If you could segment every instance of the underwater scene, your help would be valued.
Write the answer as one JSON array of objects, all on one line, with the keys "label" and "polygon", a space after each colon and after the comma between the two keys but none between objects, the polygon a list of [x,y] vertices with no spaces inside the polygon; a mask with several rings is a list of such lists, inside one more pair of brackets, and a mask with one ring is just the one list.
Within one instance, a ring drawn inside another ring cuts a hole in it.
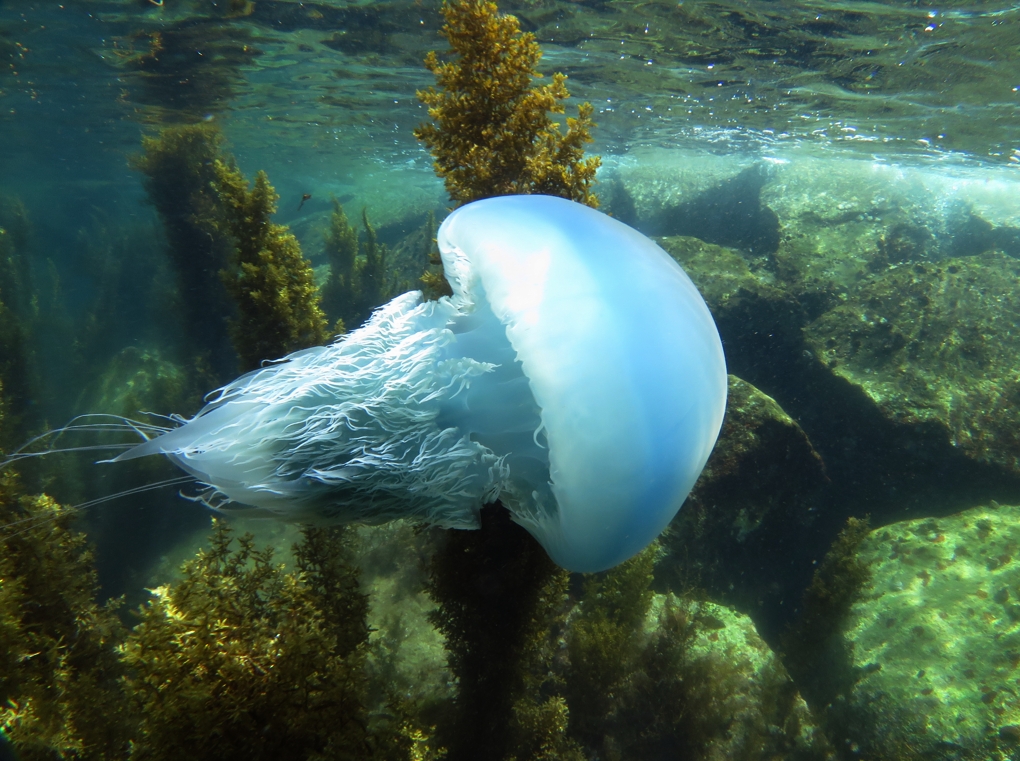
[{"label": "underwater scene", "polygon": [[1020,6],[1001,0],[206,0],[0,0],[0,761],[217,759],[527,761],[1020,760],[1020,68]]}]

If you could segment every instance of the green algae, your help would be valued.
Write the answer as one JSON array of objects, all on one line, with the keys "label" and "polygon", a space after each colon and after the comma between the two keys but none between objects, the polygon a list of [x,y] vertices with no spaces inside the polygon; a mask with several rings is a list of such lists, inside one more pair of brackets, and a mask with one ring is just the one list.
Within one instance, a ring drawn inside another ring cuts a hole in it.
[{"label": "green algae", "polygon": [[[48,761],[64,758],[98,761],[126,759],[132,718],[123,701],[118,678],[123,672],[114,650],[126,634],[115,613],[119,601],[97,604],[98,583],[86,537],[71,527],[75,511],[59,505],[46,495],[26,495],[16,473],[9,467],[0,472],[0,728],[17,747],[25,761]],[[3,387],[0,381],[0,440],[8,421],[4,416]]]},{"label": "green algae", "polygon": [[216,161],[227,156],[222,134],[214,124],[202,124],[168,127],[155,134],[142,137],[142,152],[131,159],[131,166],[140,173],[148,201],[158,213],[167,241],[166,253],[177,294],[178,318],[183,325],[184,339],[192,355],[206,355],[204,362],[214,368],[218,379],[222,381],[235,370],[227,327],[232,305],[223,283],[210,275],[228,267],[232,252],[232,242],[222,224],[222,203],[214,189]]},{"label": "green algae", "polygon": [[333,208],[328,227],[324,235],[324,250],[329,266],[328,276],[322,288],[322,307],[328,319],[335,325],[334,332],[339,333],[345,332],[348,324],[353,325],[356,312],[358,308],[359,286],[356,267],[359,247],[357,234],[350,222],[343,207],[334,197],[331,201]]},{"label": "green algae", "polygon": [[[335,333],[342,333],[360,326],[375,310],[401,289],[395,282],[396,271],[387,245],[379,241],[376,229],[370,221],[367,209],[363,207],[361,217],[364,240],[359,240],[359,235],[350,222],[342,204],[333,197],[329,226],[324,235],[323,251],[328,261],[329,271],[322,288],[322,308],[333,325]],[[426,227],[434,232],[434,221],[429,225],[430,215],[426,215]],[[401,259],[406,259],[408,251],[400,250]],[[426,265],[422,262],[414,269],[419,272]]]},{"label": "green algae", "polygon": [[222,522],[213,533],[210,546],[184,565],[182,580],[153,590],[153,598],[140,612],[140,620],[120,651],[130,672],[126,685],[142,719],[133,744],[132,759],[202,758],[386,758],[372,742],[365,705],[364,648],[368,633],[364,620],[367,602],[358,589],[356,571],[345,561],[344,531],[310,530],[296,550],[297,572],[287,573],[273,561],[272,548],[257,548],[251,535],[235,539]]},{"label": "green algae", "polygon": [[[867,565],[870,577],[840,631],[851,653],[857,679],[830,711],[832,726],[875,758],[912,757],[937,758],[1013,758],[1017,749],[1020,703],[1017,696],[1020,661],[1020,571],[1016,560],[1020,537],[1017,528],[1020,508],[991,503],[952,516],[905,521],[873,530],[860,546],[858,561]],[[896,750],[910,750],[894,757]]]},{"label": "green algae", "polygon": [[457,681],[457,695],[438,723],[437,738],[448,750],[451,761],[483,757],[495,759],[527,758],[546,746],[570,758],[574,751],[566,733],[566,716],[551,668],[566,606],[568,574],[554,565],[542,548],[524,529],[510,522],[508,511],[491,509],[482,511],[482,525],[479,531],[450,531],[443,546],[430,557],[428,593],[438,605],[431,619],[444,638],[451,671]]}]

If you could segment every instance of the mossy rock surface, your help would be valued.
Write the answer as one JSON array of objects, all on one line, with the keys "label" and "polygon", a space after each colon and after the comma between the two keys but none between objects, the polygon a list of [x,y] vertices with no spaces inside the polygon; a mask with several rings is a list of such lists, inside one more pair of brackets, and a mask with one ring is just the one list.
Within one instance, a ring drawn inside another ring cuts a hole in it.
[{"label": "mossy rock surface", "polygon": [[[734,759],[795,759],[802,761],[834,758],[832,750],[780,661],[761,638],[749,617],[724,606],[708,602],[690,603],[688,614],[697,622],[696,633],[687,646],[685,662],[680,677],[695,691],[704,683],[705,689],[694,705],[703,714],[691,722],[690,728],[708,732],[698,757],[706,761]],[[669,617],[662,614],[677,601],[672,595],[655,595],[646,619],[646,633],[652,637]]]},{"label": "mossy rock surface", "polygon": [[763,499],[780,501],[788,507],[798,494],[810,493],[825,482],[824,464],[801,427],[770,397],[751,384],[733,375],[729,375],[726,414],[718,442],[695,488],[694,497],[699,500],[716,502],[728,496],[734,498],[741,494],[749,499],[748,514],[740,523],[739,539],[743,540],[765,519],[765,512],[760,510]]},{"label": "mossy rock surface", "polygon": [[912,748],[911,758],[1016,758],[1020,750],[1020,506],[999,506],[993,503],[944,518],[906,521],[874,530],[861,546],[859,557],[870,564],[872,579],[852,609],[843,635],[851,650],[858,682],[832,709],[838,726],[867,757],[888,758]]},{"label": "mossy rock surface", "polygon": [[774,274],[744,254],[734,249],[705,242],[697,237],[687,236],[666,236],[658,242],[688,273],[715,314],[737,309],[750,299],[765,302],[788,302],[789,298],[785,293],[781,284],[777,283]]},{"label": "mossy rock surface", "polygon": [[881,265],[884,224],[879,216],[866,211],[842,211],[836,203],[831,216],[808,212],[785,227],[775,259],[778,276],[814,316],[838,305]]},{"label": "mossy rock surface", "polygon": [[[978,240],[966,246],[961,231],[975,219],[969,203],[974,202],[958,189],[948,189],[914,172],[858,161],[815,162],[809,159],[774,167],[771,182],[762,191],[762,201],[777,212],[782,226],[782,235],[774,260],[777,277],[793,292],[813,319],[851,297],[877,274],[891,266],[936,261],[962,253],[975,254],[988,250]],[[983,209],[995,219],[994,209]]]},{"label": "mossy rock surface", "polygon": [[996,252],[979,256],[951,259],[936,263],[916,263],[887,270],[843,304],[831,310],[807,327],[805,334],[812,351],[835,374],[863,391],[885,418],[898,424],[932,427],[939,438],[975,461],[1002,466],[1015,473],[1020,472],[1020,334],[1016,327],[1020,314],[1020,293],[1015,286],[1020,276],[1020,261]]},{"label": "mossy rock surface", "polygon": [[704,242],[699,238],[687,236],[672,236],[659,239],[660,244],[687,272],[705,299],[717,323],[727,349],[727,359],[755,356],[761,344],[780,344],[789,349],[801,343],[800,329],[806,321],[801,305],[769,268],[765,260],[748,255],[735,249]]},{"label": "mossy rock surface", "polygon": [[747,382],[730,375],[726,416],[720,438],[691,496],[676,517],[663,541],[671,556],[660,564],[656,575],[677,589],[691,582],[708,590],[713,596],[751,614],[759,622],[771,615],[769,608],[780,605],[784,595],[781,575],[774,573],[775,556],[793,550],[814,520],[816,496],[827,481],[823,462],[800,426],[771,398]]}]

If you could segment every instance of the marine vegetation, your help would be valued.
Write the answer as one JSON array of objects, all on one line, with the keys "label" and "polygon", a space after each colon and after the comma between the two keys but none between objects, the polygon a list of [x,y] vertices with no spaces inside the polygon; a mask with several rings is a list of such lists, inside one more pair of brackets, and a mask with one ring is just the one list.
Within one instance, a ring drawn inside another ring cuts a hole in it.
[{"label": "marine vegetation", "polygon": [[142,137],[142,154],[132,157],[131,166],[143,174],[143,185],[149,201],[159,214],[167,239],[167,253],[176,283],[184,328],[184,342],[193,356],[205,355],[212,366],[217,380],[223,380],[236,370],[226,326],[232,311],[232,305],[221,279],[209,275],[227,268],[231,260],[233,243],[224,224],[222,202],[213,185],[217,181],[216,160],[227,159],[220,130],[210,122],[165,128],[155,135]]},{"label": "marine vegetation", "polygon": [[642,644],[645,619],[652,599],[651,583],[656,555],[659,551],[659,543],[655,542],[639,554],[604,575],[589,577],[586,583],[578,614],[572,621],[566,644],[571,667],[566,682],[566,696],[571,709],[571,731],[589,747],[599,748],[605,735],[607,721],[615,706],[615,695],[623,688],[626,680],[636,668]]},{"label": "marine vegetation", "polygon": [[599,203],[591,189],[601,160],[597,157],[583,159],[584,146],[591,141],[593,107],[588,102],[580,105],[577,118],[567,117],[566,133],[548,115],[565,113],[563,102],[569,95],[563,73],[554,74],[550,85],[532,86],[533,79],[543,76],[535,69],[543,53],[531,33],[522,33],[517,17],[500,14],[495,3],[482,0],[446,0],[441,8],[445,21],[442,31],[450,46],[451,60],[442,61],[434,51],[429,53],[424,64],[435,75],[437,85],[418,92],[419,99],[428,107],[431,123],[422,123],[414,133],[432,152],[436,174],[443,179],[450,198],[460,204],[493,196],[516,194],[545,194],[558,196],[596,207]]},{"label": "marine vegetation", "polygon": [[373,309],[388,300],[388,294],[386,286],[386,270],[387,248],[384,244],[380,244],[375,230],[369,221],[367,210],[362,209],[362,220],[365,231],[365,239],[362,249],[363,258],[359,272],[361,283],[361,306],[366,315]]},{"label": "marine vegetation", "polygon": [[0,449],[14,445],[17,438],[23,438],[32,421],[26,419],[31,408],[30,399],[39,395],[39,381],[33,347],[33,333],[40,317],[39,295],[35,287],[31,261],[32,229],[26,209],[19,199],[0,197],[0,382],[4,387],[8,405],[6,425],[7,442],[0,436]]},{"label": "marine vegetation", "polygon": [[85,537],[69,528],[75,513],[45,496],[25,496],[11,467],[0,472],[0,731],[10,738],[23,761],[150,759],[429,759],[437,757],[409,707],[392,695],[388,706],[368,705],[366,598],[359,590],[358,573],[351,561],[351,534],[344,529],[308,529],[294,552],[296,570],[288,572],[274,562],[272,549],[257,549],[250,535],[234,539],[225,524],[217,524],[208,548],[183,566],[180,580],[158,587],[139,612],[140,623],[128,632],[115,614],[120,601],[97,605],[98,583]]},{"label": "marine vegetation", "polygon": [[451,286],[444,276],[441,256],[437,246],[435,217],[433,213],[429,212],[420,234],[428,245],[422,249],[425,254],[424,271],[418,280],[427,299],[435,300],[444,296],[452,296],[453,292]]},{"label": "marine vegetation", "polygon": [[322,309],[330,320],[335,320],[334,334],[345,333],[357,301],[358,285],[357,270],[358,238],[357,233],[351,224],[341,203],[334,197],[332,199],[333,211],[330,218],[330,225],[324,236],[324,249],[329,265],[329,276],[322,289]]},{"label": "marine vegetation", "polygon": [[24,761],[49,760],[183,759],[429,759],[438,757],[409,711],[395,696],[385,712],[366,705],[368,678],[364,665],[368,632],[365,622],[367,601],[358,589],[357,572],[350,563],[345,530],[310,529],[295,550],[297,569],[289,573],[273,562],[272,548],[258,549],[249,535],[234,540],[225,524],[218,524],[207,549],[185,564],[180,581],[153,590],[153,599],[139,611],[140,623],[127,633],[114,613],[117,603],[95,604],[96,582],[84,536],[68,530],[72,513],[46,497],[22,497],[12,474],[6,471],[0,486],[0,646],[0,730],[8,734]]},{"label": "marine vegetation", "polygon": [[[156,136],[143,137],[143,154],[132,158],[132,166],[144,174],[143,184],[162,221],[169,242],[168,253],[177,281],[190,352],[211,365],[218,380],[232,368],[230,345],[231,341],[244,369],[254,368],[264,359],[274,359],[298,349],[323,343],[328,337],[311,268],[302,255],[299,244],[286,227],[270,222],[278,197],[264,172],[259,173],[252,188],[230,155],[223,150],[223,137],[215,126],[206,123],[165,128]],[[221,272],[220,279],[208,277],[210,272]],[[224,326],[230,323],[229,342]]]},{"label": "marine vegetation", "polygon": [[449,750],[449,761],[481,759],[581,759],[577,745],[566,737],[568,711],[551,671],[558,637],[563,628],[569,575],[552,563],[538,544],[520,527],[510,522],[507,511],[494,507],[483,511],[481,530],[448,532],[444,545],[430,560],[429,594],[439,605],[432,619],[445,638],[451,670],[459,683],[454,705],[439,728],[439,739]]},{"label": "marine vegetation", "polygon": [[286,226],[271,223],[270,216],[276,212],[278,196],[264,171],[257,172],[253,187],[232,161],[216,158],[213,163],[214,188],[222,205],[222,222],[218,229],[229,234],[234,246],[233,258],[222,272],[223,283],[237,306],[237,313],[231,322],[231,337],[243,369],[254,369],[264,360],[278,358],[297,350],[324,343],[328,338],[325,317],[319,305],[319,296],[311,266],[303,256],[298,241]]},{"label": "marine vegetation", "polygon": [[324,248],[330,267],[329,276],[322,290],[322,308],[330,320],[335,320],[334,333],[342,333],[361,324],[373,310],[388,299],[392,293],[386,281],[388,247],[378,242],[376,231],[369,221],[367,210],[362,211],[362,221],[366,239],[359,245],[358,234],[350,222],[342,205],[334,198],[329,227],[325,235]]},{"label": "marine vegetation", "polygon": [[250,534],[235,538],[225,522],[217,522],[208,547],[183,566],[183,578],[173,584],[157,588],[121,652],[131,673],[126,682],[142,718],[132,759],[346,759],[407,758],[413,743],[403,720],[370,718],[366,704],[365,651],[368,633],[364,620],[368,602],[358,589],[357,572],[347,561],[349,539],[344,529],[308,529],[305,540],[295,548],[297,570],[289,573],[274,561],[273,548],[257,549]]},{"label": "marine vegetation", "polygon": [[131,723],[118,679],[123,672],[114,649],[125,634],[115,612],[118,601],[97,605],[98,584],[85,536],[70,529],[75,514],[44,495],[30,496],[23,493],[13,469],[0,470],[0,730],[10,735],[24,761],[71,758],[83,761],[114,761],[127,757]]},{"label": "marine vegetation", "polygon": [[569,665],[564,676],[565,695],[570,711],[570,735],[578,740],[590,755],[608,758],[704,758],[708,748],[719,741],[730,721],[724,709],[726,673],[717,662],[695,661],[690,651],[704,624],[691,597],[670,598],[650,623],[654,564],[662,549],[657,541],[633,558],[603,574],[587,577],[578,609],[572,616],[564,636]]}]

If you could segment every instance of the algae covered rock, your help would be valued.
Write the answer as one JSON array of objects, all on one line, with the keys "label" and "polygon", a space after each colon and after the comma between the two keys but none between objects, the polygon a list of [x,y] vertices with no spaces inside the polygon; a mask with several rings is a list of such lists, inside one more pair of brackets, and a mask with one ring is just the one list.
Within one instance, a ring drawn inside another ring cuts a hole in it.
[{"label": "algae covered rock", "polygon": [[[894,224],[893,230],[886,230],[886,224],[880,212],[874,209],[861,209],[833,198],[830,207],[823,212],[817,209],[805,212],[786,226],[774,258],[778,275],[811,315],[815,316],[839,304],[877,269],[887,266],[890,254],[898,259],[923,255],[925,251],[922,242],[930,239],[932,235],[923,228],[902,223]],[[917,243],[915,248],[908,247],[907,241]]]},{"label": "algae covered rock", "polygon": [[805,337],[813,352],[832,372],[862,390],[885,418],[897,424],[921,427],[975,461],[1001,466],[1015,473],[1020,471],[1020,386],[1016,368],[1020,365],[1020,333],[1015,327],[1020,308],[1020,291],[1016,290],[1020,261],[1000,254],[994,254],[894,267],[870,282],[845,303],[826,313],[806,328]]},{"label": "algae covered rock", "polygon": [[802,327],[807,321],[803,307],[783,283],[778,281],[767,260],[688,236],[672,236],[660,239],[659,243],[687,272],[704,297],[716,321],[725,346],[729,371],[738,375],[751,378],[757,383],[785,372],[777,358],[800,355],[802,351]]},{"label": "algae covered rock", "polygon": [[859,747],[864,757],[891,757],[908,749],[916,758],[1013,758],[1020,748],[1020,506],[991,504],[944,518],[906,521],[874,530],[861,545],[859,558],[870,564],[871,580],[851,612],[842,634],[850,647],[858,681],[831,709],[836,729]]},{"label": "algae covered rock", "polygon": [[672,557],[659,564],[656,574],[674,588],[682,589],[689,576],[712,595],[760,619],[784,597],[781,576],[773,571],[776,555],[787,556],[803,539],[803,534],[815,518],[817,494],[827,481],[823,462],[800,426],[771,398],[747,382],[731,375],[724,425],[717,444],[691,496],[672,523],[662,543]]},{"label": "algae covered rock", "polygon": [[937,211],[945,206],[942,197],[916,174],[854,160],[818,162],[805,158],[774,167],[771,181],[763,190],[763,201],[776,211],[784,228],[775,260],[783,278],[805,297],[822,301],[853,291],[873,272],[890,263],[945,257],[938,234],[944,226]]},{"label": "algae covered rock", "polygon": [[762,262],[750,259],[735,249],[709,243],[697,237],[677,235],[664,237],[659,241],[663,248],[688,272],[718,319],[718,313],[738,308],[750,299],[765,303],[774,302],[789,302],[780,284],[776,282],[774,274],[764,267]]},{"label": "algae covered rock", "polygon": [[[677,727],[683,730],[682,742],[669,750],[680,752],[675,756],[721,761],[725,759],[830,759],[835,755],[779,659],[760,637],[750,618],[729,608],[709,602],[685,602],[671,595],[654,595],[644,626],[651,643],[645,654],[646,674],[658,678],[653,684],[637,686],[652,690],[657,700],[672,706]],[[680,663],[657,673],[650,665],[668,661],[671,647],[683,654]],[[664,747],[651,748],[637,744],[643,753],[631,757],[666,757],[654,754]],[[640,729],[645,735],[652,735],[655,729]],[[659,711],[666,718],[670,711]]]}]

